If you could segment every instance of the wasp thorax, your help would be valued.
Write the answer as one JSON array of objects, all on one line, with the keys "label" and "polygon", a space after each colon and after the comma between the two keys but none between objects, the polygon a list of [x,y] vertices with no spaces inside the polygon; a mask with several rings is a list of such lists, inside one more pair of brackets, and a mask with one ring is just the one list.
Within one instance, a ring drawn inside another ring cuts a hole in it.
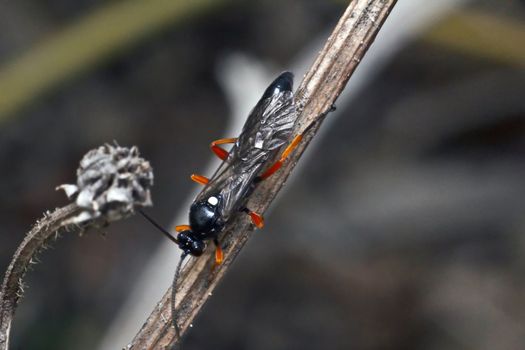
[{"label": "wasp thorax", "polygon": [[221,216],[219,210],[221,197],[213,195],[205,199],[191,205],[189,217],[190,225],[193,231],[202,239],[207,239],[215,237],[217,233],[221,230],[223,225],[222,220],[220,220]]}]

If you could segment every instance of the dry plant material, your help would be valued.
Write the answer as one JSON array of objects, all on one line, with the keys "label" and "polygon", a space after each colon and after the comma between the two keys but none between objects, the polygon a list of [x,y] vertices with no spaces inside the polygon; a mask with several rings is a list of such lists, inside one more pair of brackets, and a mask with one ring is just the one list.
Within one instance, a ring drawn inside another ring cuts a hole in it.
[{"label": "dry plant material", "polygon": [[69,198],[74,198],[78,207],[83,209],[79,215],[72,219],[70,223],[79,224],[102,217],[108,222],[119,220],[132,215],[136,206],[144,207],[152,205],[150,189],[153,185],[153,174],[150,163],[139,157],[139,153],[136,147],[129,148],[107,144],[90,151],[83,158],[77,171],[77,185],[67,184],[56,187],[63,190]]},{"label": "dry plant material", "polygon": [[89,227],[106,226],[109,222],[121,219],[133,214],[136,207],[151,205],[150,188],[153,184],[153,174],[149,163],[140,157],[136,147],[128,148],[107,144],[87,153],[81,161],[77,173],[77,185],[61,185],[56,189],[63,189],[75,202],[64,207],[56,209],[52,212],[46,212],[43,218],[37,221],[17,249],[10,264],[7,269],[0,292],[0,350],[7,350],[9,346],[9,337],[13,318],[18,304],[24,292],[24,286],[23,279],[30,266],[36,263],[36,257],[39,252],[46,248],[51,241],[57,239],[63,232],[82,232]]},{"label": "dry plant material", "polygon": [[[250,198],[247,206],[256,212],[263,213],[273,200],[318,129],[325,115],[344,88],[349,78],[372,43],[380,28],[397,0],[354,0],[348,7],[314,63],[304,78],[296,94],[296,101],[300,115],[298,119],[296,134],[301,134],[310,124],[316,124],[306,132],[300,145],[290,156],[277,175],[263,181]],[[228,224],[221,237],[225,258],[223,264],[213,269],[215,258],[211,251],[198,258],[192,258],[182,270],[176,292],[177,298],[175,302],[176,321],[183,335],[239,252],[253,232],[253,226],[242,214]],[[148,318],[142,328],[126,349],[168,349],[174,347],[179,341],[173,326],[170,305],[172,292],[170,288]]]}]

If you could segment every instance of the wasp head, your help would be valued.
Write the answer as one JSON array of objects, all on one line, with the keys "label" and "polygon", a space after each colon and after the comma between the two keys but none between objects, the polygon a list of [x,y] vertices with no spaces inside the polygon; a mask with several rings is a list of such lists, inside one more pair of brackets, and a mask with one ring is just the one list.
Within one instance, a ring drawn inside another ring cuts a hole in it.
[{"label": "wasp head", "polygon": [[177,236],[177,243],[179,247],[185,254],[189,254],[195,256],[200,256],[204,251],[206,247],[206,243],[202,239],[195,237],[194,233],[190,230],[184,230],[186,231],[179,232]]}]

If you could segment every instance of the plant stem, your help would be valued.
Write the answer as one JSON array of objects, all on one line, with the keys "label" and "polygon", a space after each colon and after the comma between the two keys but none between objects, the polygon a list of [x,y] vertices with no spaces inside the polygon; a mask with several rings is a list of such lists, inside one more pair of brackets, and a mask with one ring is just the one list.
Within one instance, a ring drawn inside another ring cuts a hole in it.
[{"label": "plant stem", "polygon": [[82,229],[78,226],[69,224],[67,220],[79,214],[80,210],[76,204],[70,204],[64,207],[56,209],[50,213],[46,213],[42,219],[37,222],[18,247],[6,272],[0,293],[0,350],[7,350],[9,347],[9,337],[12,320],[14,316],[17,305],[23,294],[23,279],[30,266],[36,262],[36,256],[41,250],[45,249],[48,242],[56,238],[62,233],[71,229]]}]

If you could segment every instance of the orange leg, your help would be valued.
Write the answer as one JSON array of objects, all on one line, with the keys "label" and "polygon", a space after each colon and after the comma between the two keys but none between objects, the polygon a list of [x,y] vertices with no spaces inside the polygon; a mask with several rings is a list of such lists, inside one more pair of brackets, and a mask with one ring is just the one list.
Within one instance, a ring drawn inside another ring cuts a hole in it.
[{"label": "orange leg", "polygon": [[192,174],[191,176],[191,180],[202,185],[206,185],[209,181],[209,179],[208,178],[201,175],[196,174]]},{"label": "orange leg", "polygon": [[249,208],[244,208],[242,211],[249,215],[253,224],[258,228],[261,229],[264,227],[264,220],[262,216],[262,215],[259,214],[248,209]]},{"label": "orange leg", "polygon": [[224,259],[224,255],[221,247],[217,239],[214,239],[214,243],[216,248],[215,253],[215,263],[216,265],[220,265],[223,261]]},{"label": "orange leg", "polygon": [[294,137],[292,141],[286,148],[283,152],[279,160],[277,161],[261,175],[258,178],[259,182],[267,178],[276,172],[282,165],[291,152],[296,148],[302,139],[302,134]]},{"label": "orange leg", "polygon": [[217,155],[220,159],[225,160],[228,158],[229,152],[225,150],[219,146],[218,145],[233,143],[237,142],[237,138],[227,138],[223,139],[220,139],[212,142],[210,145],[211,150]]},{"label": "orange leg", "polygon": [[191,227],[188,225],[179,225],[175,226],[175,231],[180,232],[184,231],[191,230]]}]

